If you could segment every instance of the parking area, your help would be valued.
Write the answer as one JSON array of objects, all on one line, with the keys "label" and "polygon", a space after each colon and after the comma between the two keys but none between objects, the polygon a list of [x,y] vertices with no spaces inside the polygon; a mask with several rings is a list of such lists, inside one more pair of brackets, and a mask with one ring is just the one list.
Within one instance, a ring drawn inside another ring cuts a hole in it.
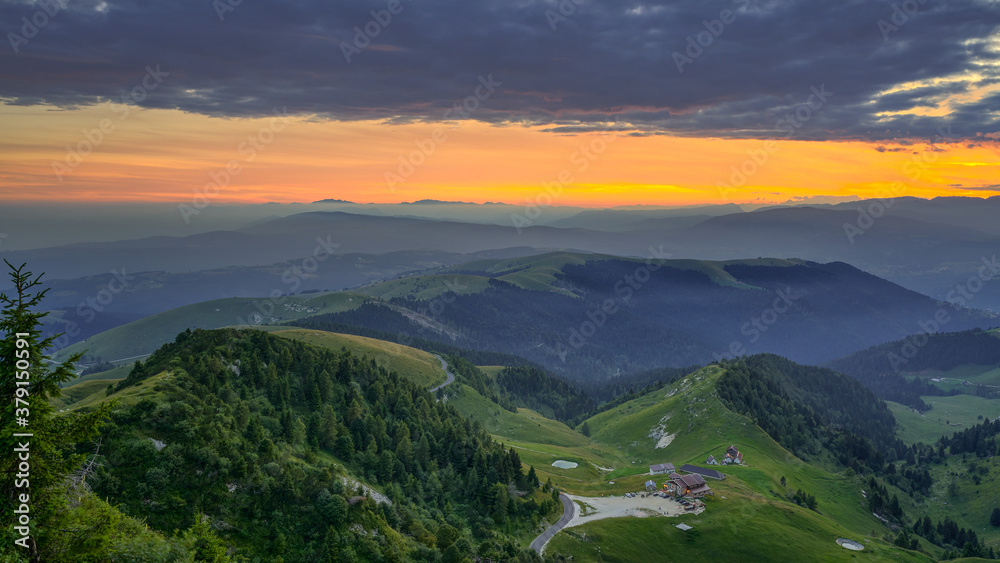
[{"label": "parking area", "polygon": [[661,496],[663,493],[629,493],[629,496],[593,497],[587,497],[568,495],[578,506],[574,517],[565,527],[570,527],[605,518],[626,517],[680,516],[688,514],[698,514],[704,510],[704,505],[700,500],[686,505],[669,497]]}]

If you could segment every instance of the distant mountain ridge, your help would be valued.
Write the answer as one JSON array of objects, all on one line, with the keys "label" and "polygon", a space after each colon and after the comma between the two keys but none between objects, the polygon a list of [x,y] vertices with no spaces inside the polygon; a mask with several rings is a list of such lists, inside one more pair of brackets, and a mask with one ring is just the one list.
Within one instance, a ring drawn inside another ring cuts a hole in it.
[{"label": "distant mountain ridge", "polygon": [[[662,259],[655,269],[640,260],[560,254],[546,263],[546,255],[529,259],[537,266],[519,270],[517,260],[501,260],[502,270],[492,274],[484,261],[476,264],[480,274],[465,264],[462,277],[455,277],[451,287],[476,287],[469,293],[448,288],[447,268],[433,280],[418,276],[405,279],[412,291],[409,295],[398,286],[383,303],[372,302],[352,310],[298,320],[297,325],[312,328],[355,326],[430,339],[464,347],[519,355],[559,373],[580,379],[600,378],[620,371],[631,372],[665,366],[684,366],[752,353],[773,352],[803,363],[821,363],[871,344],[899,338],[919,330],[919,322],[932,317],[943,304],[842,263],[821,264],[799,260],[749,260],[722,262]],[[974,310],[956,311],[949,326],[967,328],[996,322],[995,317]],[[362,291],[378,295],[381,283]]]}]

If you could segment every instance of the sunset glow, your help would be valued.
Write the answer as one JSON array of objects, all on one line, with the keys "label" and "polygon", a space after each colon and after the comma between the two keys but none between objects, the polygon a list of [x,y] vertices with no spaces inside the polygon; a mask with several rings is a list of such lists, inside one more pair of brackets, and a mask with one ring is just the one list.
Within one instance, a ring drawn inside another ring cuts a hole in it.
[{"label": "sunset glow", "polygon": [[[6,126],[0,136],[0,196],[7,200],[184,201],[199,192],[211,191],[217,177],[220,188],[213,201],[244,203],[313,201],[326,198],[382,203],[429,199],[518,203],[533,201],[558,205],[594,206],[777,202],[820,196],[884,197],[892,194],[930,197],[945,195],[988,196],[1000,191],[995,185],[1000,163],[997,142],[891,145],[854,141],[796,141],[784,139],[732,139],[632,135],[626,132],[564,134],[548,132],[537,126],[493,125],[472,121],[402,124],[367,121],[344,122],[300,118],[216,118],[169,110],[146,110],[131,106],[106,104],[58,112],[51,108],[2,106]],[[240,166],[226,184],[226,165],[233,160]]]}]

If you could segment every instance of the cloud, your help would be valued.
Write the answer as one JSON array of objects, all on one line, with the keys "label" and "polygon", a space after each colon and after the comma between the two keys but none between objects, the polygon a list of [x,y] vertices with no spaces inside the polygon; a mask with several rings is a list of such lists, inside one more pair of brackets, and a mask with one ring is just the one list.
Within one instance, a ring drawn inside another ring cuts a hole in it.
[{"label": "cloud", "polygon": [[[502,85],[470,118],[502,125],[539,125],[559,134],[608,129],[610,123],[629,123],[631,134],[745,138],[758,137],[885,140],[932,137],[946,123],[963,138],[1000,130],[998,80],[996,40],[1000,3],[975,0],[923,4],[886,35],[878,22],[893,22],[892,0],[829,2],[806,0],[710,0],[702,2],[643,2],[632,0],[488,0],[458,3],[439,0],[289,1],[183,0],[139,3],[132,0],[71,0],[18,51],[4,45],[0,53],[0,97],[9,104],[43,104],[71,108],[120,98],[141,83],[147,65],[158,65],[171,76],[138,104],[221,117],[268,116],[276,106],[313,119],[406,121],[443,120],[445,111],[474,93],[481,77],[491,76]],[[810,102],[811,88],[825,85],[834,95],[801,127],[788,131],[779,121]],[[0,3],[0,31],[20,35],[23,21],[38,10],[36,2]],[[927,108],[948,108],[945,115],[928,115]],[[691,58],[679,73],[676,55]]]}]

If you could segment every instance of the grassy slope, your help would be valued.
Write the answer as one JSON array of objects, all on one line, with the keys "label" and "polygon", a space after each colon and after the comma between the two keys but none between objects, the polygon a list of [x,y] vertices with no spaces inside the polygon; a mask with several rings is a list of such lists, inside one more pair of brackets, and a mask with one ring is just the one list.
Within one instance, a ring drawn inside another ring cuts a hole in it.
[{"label": "grassy slope", "polygon": [[[717,496],[709,500],[707,512],[695,518],[667,519],[659,518],[597,521],[556,536],[546,553],[574,554],[579,562],[595,560],[596,547],[601,546],[604,561],[656,560],[675,550],[686,559],[703,560],[719,558],[738,544],[751,560],[797,560],[804,553],[816,554],[815,560],[838,560],[851,558],[852,553],[833,543],[838,536],[868,542],[867,559],[928,560],[888,546],[880,539],[866,538],[874,529],[880,535],[885,528],[868,512],[859,477],[836,473],[803,462],[782,448],[748,419],[725,408],[715,395],[715,382],[722,373],[721,367],[709,366],[668,387],[640,397],[589,419],[594,441],[616,450],[622,460],[616,471],[599,483],[560,483],[572,492],[617,494],[639,490],[648,477],[646,465],[663,462],[703,464],[709,453],[719,457],[727,445],[735,444],[744,452],[747,466],[718,468],[729,477],[723,481],[709,481]],[[799,487],[817,497],[819,514],[793,505],[785,499]],[[659,448],[650,431],[660,426],[674,438],[665,448]],[[682,520],[698,528],[695,540],[672,527]],[[782,475],[788,481],[784,490],[780,484]]]},{"label": "grassy slope", "polygon": [[[924,555],[888,546],[880,540],[865,538],[845,531],[828,520],[806,509],[767,502],[733,502],[710,500],[706,511],[699,515],[676,518],[614,519],[602,520],[569,529],[556,535],[547,547],[545,553],[572,555],[577,562],[700,561],[933,561]],[[846,550],[835,543],[836,538],[845,536],[863,543],[867,548],[860,553]],[[673,527],[681,521],[694,527],[686,532]]]},{"label": "grassy slope", "polygon": [[132,405],[144,399],[156,400],[159,392],[156,388],[157,383],[173,376],[166,371],[157,375],[149,377],[137,385],[131,386],[109,396],[105,395],[107,386],[113,380],[94,380],[81,383],[67,388],[63,390],[63,396],[52,401],[53,406],[61,410],[74,410],[94,408],[103,402],[115,399],[122,406]]},{"label": "grassy slope", "polygon": [[394,343],[361,336],[351,335],[304,329],[280,329],[272,331],[274,335],[304,342],[310,344],[335,350],[346,348],[357,356],[373,358],[378,365],[390,371],[395,371],[421,386],[432,387],[444,382],[447,377],[438,360],[430,353]]},{"label": "grassy slope", "polygon": [[[575,295],[560,286],[557,275],[567,264],[579,265],[591,261],[614,260],[632,261],[639,265],[646,262],[647,258],[630,258],[607,255],[566,252],[554,252],[535,256],[497,260],[485,259],[458,265],[429,270],[426,274],[373,284],[358,291],[368,295],[386,298],[412,296],[423,299],[431,299],[459,287],[458,293],[471,293],[482,291],[487,285],[490,276],[529,290],[559,292],[575,298]],[[763,259],[728,261],[709,261],[686,259],[666,259],[664,263],[670,267],[702,272],[719,285],[746,288],[754,287],[736,281],[724,268],[727,264],[740,263],[775,266],[792,266],[803,262],[799,260]],[[461,272],[482,272],[487,275],[474,275]]]},{"label": "grassy slope", "polygon": [[448,291],[453,291],[459,294],[479,293],[488,287],[488,277],[462,274],[434,274],[408,277],[374,284],[358,289],[358,291],[370,296],[388,299],[399,297],[413,296],[417,298],[430,300]]},{"label": "grassy slope", "polygon": [[[947,463],[932,468],[931,473],[934,483],[927,499],[915,503],[900,493],[900,499],[907,513],[919,515],[928,514],[935,522],[949,516],[961,526],[973,529],[989,545],[1000,549],[1000,529],[989,526],[989,516],[993,508],[1000,506],[1000,499],[994,491],[1000,490],[1000,462],[996,458],[981,460],[968,454],[960,458],[949,459]],[[923,397],[933,408],[922,416],[903,405],[888,403],[899,425],[898,436],[908,443],[921,442],[932,443],[942,436],[952,434],[980,423],[979,415],[992,417],[1000,416],[1000,400],[991,400],[968,395],[958,395],[951,397]],[[956,495],[951,494],[950,485],[954,482]],[[981,468],[985,472],[971,471],[971,467]]]},{"label": "grassy slope", "polygon": [[117,379],[91,379],[62,389],[61,396],[52,399],[50,402],[55,409],[61,411],[94,395],[104,396],[107,388],[109,384],[117,383]]},{"label": "grassy slope", "polygon": [[160,313],[114,328],[67,347],[54,355],[54,359],[61,360],[73,353],[86,351],[90,356],[101,356],[106,362],[150,354],[165,343],[173,341],[177,334],[189,328],[213,329],[245,323],[262,309],[267,313],[273,306],[274,312],[264,321],[274,323],[319,314],[348,310],[360,305],[366,296],[349,292],[330,292],[279,298],[277,305],[267,298],[232,298],[209,301],[185,306]]},{"label": "grassy slope", "polygon": [[933,408],[922,414],[916,413],[910,408],[890,401],[888,404],[899,425],[897,435],[905,442],[909,444],[920,442],[929,444],[937,441],[941,437],[983,422],[980,416],[994,418],[1000,415],[1000,399],[987,399],[970,395],[957,395],[948,397],[934,396],[921,397]]},{"label": "grassy slope", "polygon": [[[462,415],[477,421],[498,440],[518,449],[518,453],[524,463],[535,467],[537,475],[543,482],[551,478],[554,484],[571,491],[584,493],[603,481],[603,473],[596,466],[605,466],[610,463],[621,463],[616,450],[596,443],[563,423],[546,418],[531,409],[519,408],[516,414],[503,409],[464,384],[456,383],[447,388],[447,401],[457,409]],[[572,469],[560,469],[550,465],[557,460],[575,461],[579,467]]]},{"label": "grassy slope", "polygon": [[[357,356],[373,358],[380,366],[397,372],[420,385],[430,387],[444,382],[446,378],[439,361],[427,352],[379,340],[358,336],[283,327],[266,326],[260,328],[274,333],[275,335],[337,350],[345,347]],[[86,406],[93,406],[106,399],[105,393],[107,385],[128,375],[131,366],[123,366],[114,370],[91,375],[77,380],[62,390],[62,396],[51,402],[56,409],[80,408]],[[132,397],[131,387],[113,397]],[[147,387],[148,381],[138,386]]]},{"label": "grassy slope", "polygon": [[945,390],[956,388],[964,392],[970,392],[967,386],[963,385],[961,381],[953,381],[956,380],[969,381],[970,383],[996,386],[1000,385],[1000,366],[992,365],[963,364],[948,370],[928,370],[920,372],[909,373],[905,375],[914,375],[925,380],[933,378],[947,378],[947,380],[939,382],[933,383]]},{"label": "grassy slope", "polygon": [[110,370],[77,377],[70,381],[68,385],[74,385],[82,382],[101,379],[110,380],[116,380],[126,378],[132,368],[133,363],[129,363],[125,363]]},{"label": "grassy slope", "polygon": [[[522,461],[533,466],[542,481],[550,478],[557,487],[575,494],[591,495],[618,494],[642,489],[650,463],[665,462],[702,464],[709,453],[719,455],[729,444],[736,443],[746,455],[748,466],[723,468],[729,479],[710,482],[717,496],[709,501],[709,510],[695,518],[612,519],[595,522],[558,534],[546,552],[574,555],[577,561],[596,561],[596,547],[601,546],[604,561],[660,560],[675,550],[687,560],[710,560],[731,552],[735,545],[752,560],[797,560],[804,553],[815,554],[814,560],[838,560],[851,558],[852,553],[833,543],[838,536],[865,542],[869,549],[857,556],[873,560],[926,561],[926,557],[896,549],[880,539],[865,537],[875,529],[880,536],[885,528],[868,513],[859,478],[826,471],[795,458],[745,417],[728,411],[714,395],[714,385],[722,370],[711,366],[667,388],[636,399],[588,419],[594,436],[590,438],[523,408],[516,414],[504,411],[466,386],[455,387],[447,400],[461,412],[481,422],[495,437],[517,448]],[[819,513],[790,504],[785,497],[800,487],[818,498]],[[649,433],[662,422],[668,434],[677,434],[669,445],[659,450]],[[701,537],[692,540],[672,527],[681,520],[696,526]],[[564,470],[550,466],[557,459],[578,462],[578,467]],[[787,488],[780,487],[781,475],[786,477]]]},{"label": "grassy slope", "polygon": [[[979,460],[969,454],[964,460],[960,458],[952,458],[945,464],[935,468],[931,473],[934,481],[929,498],[910,510],[917,515],[928,514],[935,522],[949,516],[961,526],[973,529],[988,546],[1000,549],[1000,529],[990,526],[989,521],[990,514],[994,508],[1000,507],[1000,497],[997,493],[1000,488],[1000,466],[995,457],[991,460]],[[986,470],[983,474],[976,470],[975,475],[980,481],[977,485],[970,470],[972,466]],[[949,488],[954,481],[956,495],[950,494]]]}]

